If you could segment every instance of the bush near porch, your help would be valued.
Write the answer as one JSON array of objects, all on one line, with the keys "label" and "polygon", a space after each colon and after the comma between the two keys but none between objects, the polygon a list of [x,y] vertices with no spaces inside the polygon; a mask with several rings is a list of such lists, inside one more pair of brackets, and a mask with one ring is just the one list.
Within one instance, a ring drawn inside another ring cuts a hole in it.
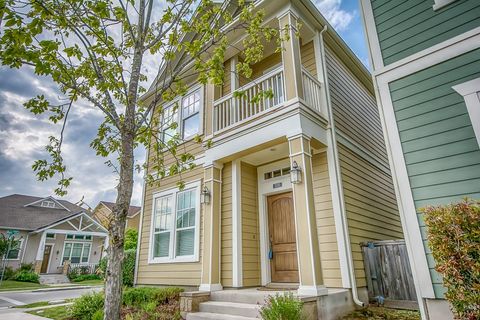
[{"label": "bush near porch", "polygon": [[[134,278],[135,263],[136,255],[136,249],[128,249],[130,250],[125,250],[124,255],[124,260],[122,272],[122,277],[123,285],[129,287],[133,286]],[[107,257],[105,257],[100,260],[98,273],[103,277],[105,275],[107,267]]]},{"label": "bush near porch", "polygon": [[[179,305],[180,294],[183,289],[173,287],[165,288],[142,287],[136,288],[129,288],[125,290],[123,296],[122,319],[162,320],[171,319],[181,319]],[[69,316],[68,319],[75,320],[80,320],[103,319],[104,294],[100,292],[85,295],[75,301],[71,307],[67,312]]]},{"label": "bush near porch", "polygon": [[447,290],[445,297],[452,305],[457,319],[464,319],[469,320],[480,319],[480,205],[480,201],[466,198],[462,202],[443,206],[431,206],[423,209],[424,217],[428,232],[428,243],[436,262],[436,270],[443,275],[443,282]]}]

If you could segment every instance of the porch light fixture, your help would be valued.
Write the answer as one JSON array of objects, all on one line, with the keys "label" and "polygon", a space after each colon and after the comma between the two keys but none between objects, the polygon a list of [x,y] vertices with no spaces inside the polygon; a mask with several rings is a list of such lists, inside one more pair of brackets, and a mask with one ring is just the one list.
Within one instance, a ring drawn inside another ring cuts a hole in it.
[{"label": "porch light fixture", "polygon": [[200,200],[202,204],[209,204],[210,202],[211,195],[209,190],[206,185],[205,185],[200,195]]},{"label": "porch light fixture", "polygon": [[296,161],[293,161],[292,167],[290,171],[291,183],[293,184],[297,184],[301,183],[302,179],[301,178],[301,170],[298,165]]}]

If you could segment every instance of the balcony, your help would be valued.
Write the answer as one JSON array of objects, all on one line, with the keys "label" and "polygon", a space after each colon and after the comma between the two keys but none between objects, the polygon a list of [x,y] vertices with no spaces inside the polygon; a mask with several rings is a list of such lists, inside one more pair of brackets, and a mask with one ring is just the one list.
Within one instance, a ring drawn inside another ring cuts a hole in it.
[{"label": "balcony", "polygon": [[[236,90],[242,95],[231,93],[215,101],[213,108],[213,129],[214,133],[219,133],[258,117],[267,112],[282,105],[285,101],[285,89],[283,68],[279,67]],[[302,68],[302,75],[304,102],[308,107],[324,115],[324,107],[321,102],[321,83],[304,68]],[[257,95],[261,92],[270,91],[273,95]],[[251,101],[255,97],[255,101]]]}]

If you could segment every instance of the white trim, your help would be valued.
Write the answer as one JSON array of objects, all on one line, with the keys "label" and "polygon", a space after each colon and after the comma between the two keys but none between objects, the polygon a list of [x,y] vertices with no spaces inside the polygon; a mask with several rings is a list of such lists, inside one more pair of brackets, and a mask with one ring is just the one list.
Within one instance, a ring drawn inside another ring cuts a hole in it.
[{"label": "white trim", "polygon": [[386,67],[373,71],[372,75],[377,77],[385,82],[390,82],[408,75],[430,67],[437,64],[478,48],[479,48],[480,38],[480,26],[464,33],[416,53],[386,66]]},{"label": "white trim", "polygon": [[464,97],[465,102],[471,121],[472,126],[476,136],[478,143],[480,147],[480,78],[476,78],[467,82],[453,86],[452,88],[457,92]]},{"label": "white trim", "polygon": [[201,284],[198,290],[201,291],[209,292],[220,291],[224,288],[223,287],[221,284]]},{"label": "white trim", "polygon": [[[35,204],[40,203],[43,201],[47,201],[49,200],[54,202],[69,212],[71,212],[72,211],[63,205],[57,200],[51,196],[48,196],[48,197],[38,200],[35,201],[31,203],[24,205],[24,207],[35,205]],[[42,207],[44,208],[57,209],[54,207]]]},{"label": "white trim", "polygon": [[[327,165],[328,169],[332,200],[332,208],[334,217],[337,243],[338,248],[340,269],[342,280],[342,286],[345,288],[352,288],[352,296],[355,303],[359,305],[358,294],[356,290],[356,280],[348,227],[348,222],[343,193],[343,186],[338,153],[335,123],[333,115],[333,109],[331,103],[327,68],[323,67],[321,71],[326,90],[324,99],[327,106],[327,115],[330,126],[327,131],[327,139],[328,143],[327,152]],[[323,35],[324,30],[318,34],[319,40],[319,49],[322,65],[326,67],[326,61]]]},{"label": "white trim", "polygon": [[[378,90],[380,116],[385,130],[385,138],[391,166],[393,179],[397,196],[397,203],[399,207],[400,216],[407,246],[407,251],[409,255],[412,272],[416,287],[420,294],[418,298],[435,298],[431,277],[426,257],[414,202],[409,180],[400,138],[390,94],[388,83],[376,79],[376,83]],[[422,246],[422,250],[418,250],[418,246]]]},{"label": "white trim", "polygon": [[296,293],[300,296],[323,296],[328,294],[328,289],[324,286],[308,286],[300,285]]},{"label": "white trim", "polygon": [[[109,235],[106,233],[101,232],[83,231],[64,230],[60,229],[47,229],[46,232],[51,233],[55,233],[62,234],[67,235],[65,234],[82,235],[88,235],[100,237],[105,237]],[[84,241],[94,241],[92,240],[83,240]],[[78,241],[82,241],[82,240],[78,240]]]},{"label": "white trim", "polygon": [[[278,161],[257,168],[258,194],[259,225],[260,237],[261,282],[264,287],[271,282],[270,260],[268,259],[269,247],[268,211],[267,204],[267,197],[273,195],[291,191],[293,192],[290,180],[290,175],[286,175],[272,178],[267,180],[264,179],[264,174],[280,168],[280,169],[290,166],[290,162],[288,158]],[[272,186],[278,183],[282,183],[282,187],[275,188]]]},{"label": "white trim", "polygon": [[24,261],[26,250],[28,243],[29,237],[29,233],[27,233],[25,242],[24,249],[22,254],[21,263],[25,262]]},{"label": "white trim", "polygon": [[36,261],[40,261],[43,260],[44,249],[46,241],[46,231],[44,231],[41,236],[37,250],[36,257]]},{"label": "white trim", "polygon": [[241,161],[237,159],[232,161],[232,269],[233,287],[243,287],[243,267],[242,230],[242,204],[241,200],[242,196],[241,183]]},{"label": "white trim", "polygon": [[[51,228],[61,224],[67,222],[74,228],[78,231],[80,231],[80,229],[74,226],[70,221],[71,220],[80,217],[85,217],[92,222],[105,233],[108,233],[107,229],[106,229],[99,223],[84,212],[79,212],[79,213],[72,215],[72,216],[61,219],[55,223],[49,225],[33,231],[32,233],[38,233],[42,232],[46,230],[55,230]],[[56,231],[58,233],[62,233],[57,231]],[[92,232],[95,233],[99,233],[97,232]]]},{"label": "white trim", "polygon": [[457,0],[434,0],[435,2],[435,4],[433,6],[433,10],[436,11],[448,5]]},{"label": "white trim", "polygon": [[[73,251],[73,248],[74,244],[82,244],[82,249],[80,255],[80,259],[78,263],[79,264],[88,264],[90,261],[90,257],[92,253],[93,246],[93,242],[78,241],[72,240],[65,240],[63,244],[63,249],[61,258],[60,262],[60,266],[64,266],[64,261],[66,244],[71,244],[70,254],[67,260],[71,262],[72,255]],[[86,244],[90,245],[89,252],[88,257],[86,262],[82,262],[84,250]]]},{"label": "white trim", "polygon": [[[182,190],[177,187],[161,191],[153,194],[152,197],[152,222],[150,228],[149,242],[148,263],[151,264],[179,263],[188,262],[199,262],[200,224],[200,216],[201,206],[200,202],[201,182],[199,180],[186,184]],[[175,248],[176,234],[177,230],[176,225],[177,208],[176,203],[177,193],[185,191],[191,189],[193,189],[196,194],[195,226],[194,249],[193,255],[175,257]],[[153,256],[154,244],[154,224],[153,222],[155,218],[155,202],[157,198],[163,197],[171,194],[173,203],[172,208],[173,219],[172,223],[173,227],[170,232],[170,243],[169,256],[165,257],[157,258]]]},{"label": "white trim", "polygon": [[363,14],[361,15],[363,22],[364,31],[366,35],[365,40],[370,53],[369,57],[370,57],[369,61],[373,71],[384,67],[383,58],[381,53],[381,49],[379,43],[378,35],[374,18],[373,14],[373,10],[371,4],[371,0],[360,0],[360,6]]},{"label": "white trim", "polygon": [[[19,247],[18,251],[17,258],[8,258],[7,254],[5,257],[6,262],[7,261],[18,261],[22,260],[24,255],[26,251],[26,247],[22,247],[25,239],[21,238],[17,240],[19,241],[19,243],[18,247]],[[8,252],[12,251],[11,247]]]}]

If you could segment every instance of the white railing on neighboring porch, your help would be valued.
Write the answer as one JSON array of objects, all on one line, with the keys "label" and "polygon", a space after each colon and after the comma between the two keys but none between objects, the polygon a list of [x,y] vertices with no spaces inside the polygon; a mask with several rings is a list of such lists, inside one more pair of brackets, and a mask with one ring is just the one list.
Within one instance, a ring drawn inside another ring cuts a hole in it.
[{"label": "white railing on neighboring porch", "polygon": [[75,271],[76,273],[85,274],[95,274],[99,264],[97,263],[70,263],[68,273]]},{"label": "white railing on neighboring porch", "polygon": [[[213,126],[214,132],[224,129],[244,120],[251,118],[264,111],[277,106],[284,102],[284,87],[283,72],[282,68],[278,68],[236,90],[243,95],[235,97],[233,92],[215,102],[214,103]],[[271,92],[274,96],[258,95],[262,92]],[[253,103],[252,99],[255,97],[260,98]]]},{"label": "white railing on neighboring porch", "polygon": [[314,76],[309,73],[306,69],[302,68],[302,75],[303,87],[304,99],[308,106],[313,109],[321,113],[325,113],[322,107],[321,94],[321,84]]}]

